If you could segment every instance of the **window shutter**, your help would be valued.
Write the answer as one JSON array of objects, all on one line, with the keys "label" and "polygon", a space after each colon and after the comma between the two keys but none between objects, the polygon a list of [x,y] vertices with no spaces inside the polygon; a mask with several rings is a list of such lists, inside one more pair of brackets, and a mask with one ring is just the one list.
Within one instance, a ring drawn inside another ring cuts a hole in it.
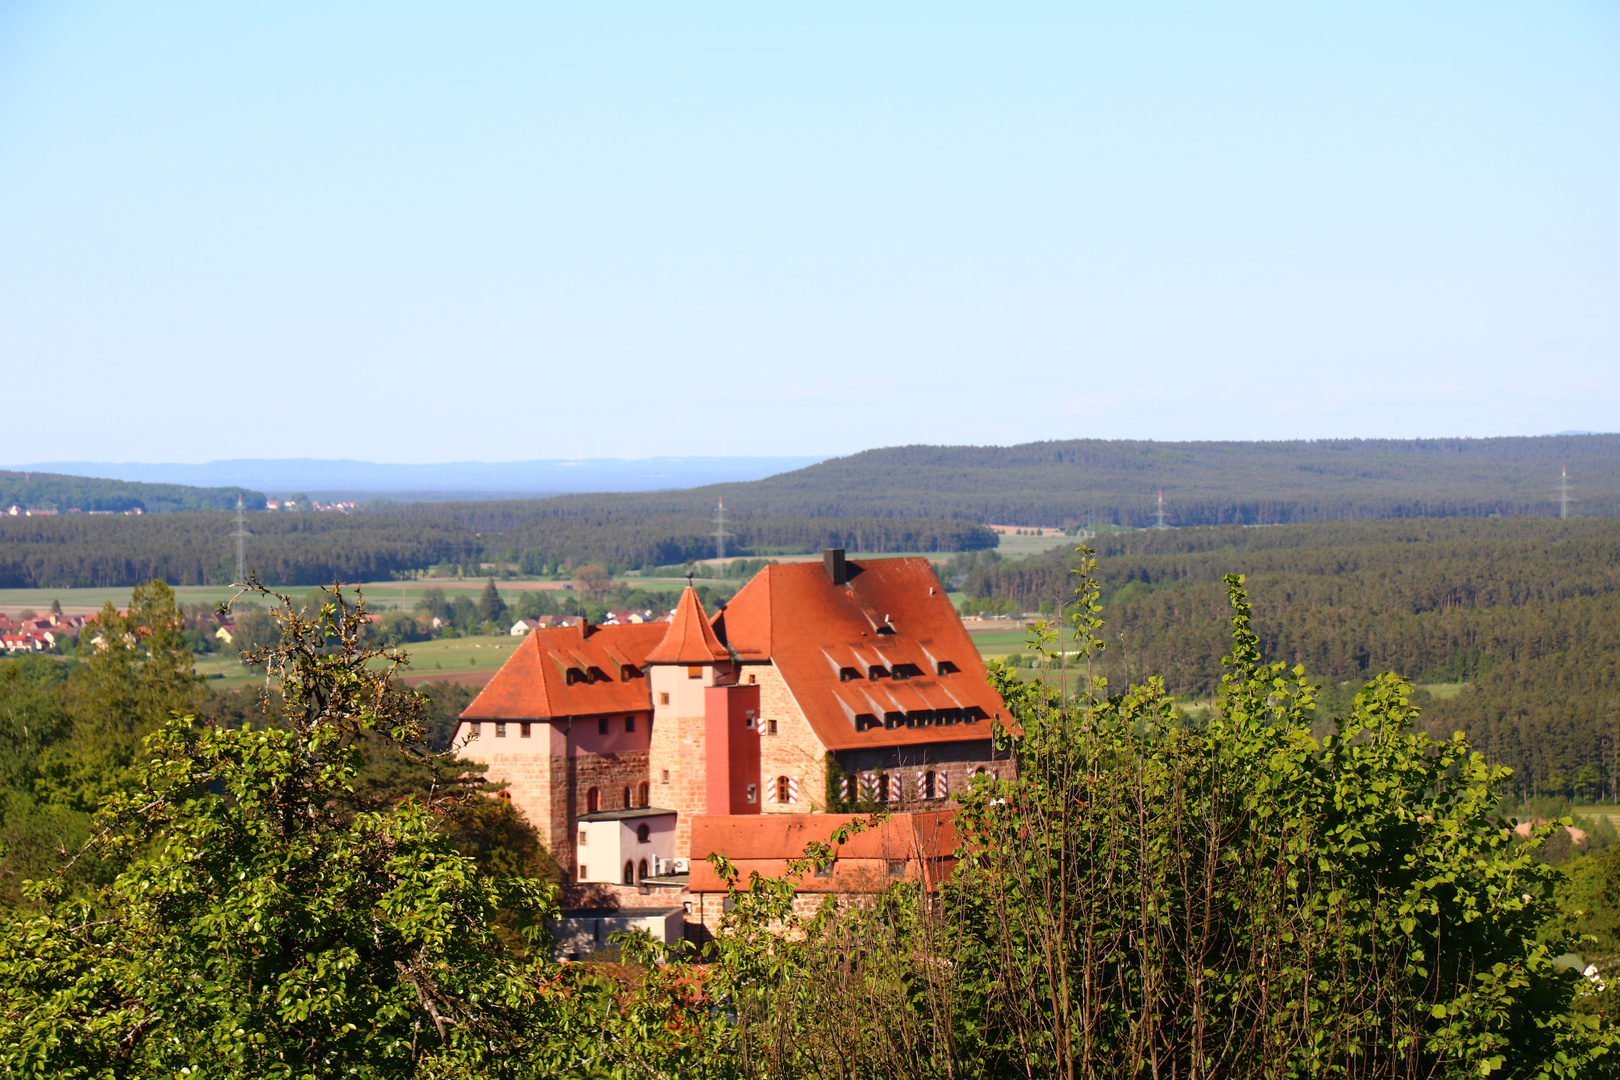
[{"label": "window shutter", "polygon": [[936,796],[941,799],[945,799],[949,797],[949,786],[946,772],[940,771],[936,777]]},{"label": "window shutter", "polygon": [[900,775],[897,773],[891,776],[889,782],[889,797],[891,801],[899,802],[902,797],[902,781]]},{"label": "window shutter", "polygon": [[919,800],[927,798],[926,783],[926,773],[918,773],[916,777],[916,795]]},{"label": "window shutter", "polygon": [[877,796],[877,777],[871,773],[862,773],[861,778],[861,797],[863,801],[875,801]]},{"label": "window shutter", "polygon": [[795,805],[799,800],[799,778],[795,777],[790,777],[788,781],[788,802]]}]

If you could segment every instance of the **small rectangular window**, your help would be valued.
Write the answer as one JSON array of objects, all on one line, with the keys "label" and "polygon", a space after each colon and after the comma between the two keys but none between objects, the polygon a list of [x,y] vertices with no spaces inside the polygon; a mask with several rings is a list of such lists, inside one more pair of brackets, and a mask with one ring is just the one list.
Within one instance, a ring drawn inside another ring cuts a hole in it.
[{"label": "small rectangular window", "polygon": [[670,704],[669,693],[667,692],[661,692],[659,696],[659,704],[666,706]]},{"label": "small rectangular window", "polygon": [[578,835],[578,842],[579,846],[587,846],[587,831],[581,830]]},{"label": "small rectangular window", "polygon": [[606,735],[609,733],[609,721],[607,717],[603,717],[599,719],[599,734]]},{"label": "small rectangular window", "polygon": [[588,877],[588,869],[586,865],[582,864],[579,867],[578,876],[578,880],[583,881]]},{"label": "small rectangular window", "polygon": [[692,665],[687,667],[687,672],[688,678],[694,679],[701,678],[703,673],[702,667],[698,665]]},{"label": "small rectangular window", "polygon": [[664,769],[662,772],[662,783],[668,784],[670,781],[670,773],[668,769]]},{"label": "small rectangular window", "polygon": [[778,733],[778,724],[775,718],[768,719],[768,733],[774,735]]},{"label": "small rectangular window", "polygon": [[756,716],[754,710],[745,710],[745,728],[750,730],[754,729]]},{"label": "small rectangular window", "polygon": [[625,719],[625,731],[632,734],[635,730],[635,716],[627,716]]},{"label": "small rectangular window", "polygon": [[905,860],[887,860],[887,870],[888,876],[896,878],[904,876],[905,868],[906,865]]},{"label": "small rectangular window", "polygon": [[758,788],[756,784],[749,784],[746,789],[747,793],[747,802],[754,805],[758,800]]},{"label": "small rectangular window", "polygon": [[748,684],[752,685],[757,684],[757,676],[754,674],[750,674],[748,678]]},{"label": "small rectangular window", "polygon": [[503,722],[497,722],[496,725],[495,738],[504,738],[506,735],[506,724]]},{"label": "small rectangular window", "polygon": [[526,722],[520,725],[520,738],[531,738],[531,724]]},{"label": "small rectangular window", "polygon": [[818,878],[830,878],[833,873],[833,862],[817,863],[814,872],[814,876]]}]

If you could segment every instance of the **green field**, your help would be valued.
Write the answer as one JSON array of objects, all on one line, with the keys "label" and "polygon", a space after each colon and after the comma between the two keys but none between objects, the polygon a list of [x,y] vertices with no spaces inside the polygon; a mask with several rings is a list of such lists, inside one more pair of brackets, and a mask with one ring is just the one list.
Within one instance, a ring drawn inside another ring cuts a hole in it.
[{"label": "green field", "polygon": [[[402,647],[411,663],[399,670],[403,676],[446,677],[491,673],[502,665],[522,639],[514,637],[469,637],[412,643]],[[226,689],[262,684],[265,676],[247,671],[235,658],[218,655],[199,657],[196,666],[198,673],[209,679],[209,686]]]},{"label": "green field", "polygon": [[[129,587],[79,589],[0,589],[0,610],[11,614],[24,609],[47,611],[53,599],[59,601],[67,612],[99,610],[109,600],[122,609],[128,606],[132,591]],[[451,580],[362,583],[360,587],[371,610],[410,609],[431,589],[441,589],[450,599],[462,594],[475,599],[485,586],[483,579]],[[225,586],[179,586],[174,589],[178,602],[183,605],[200,602],[217,604],[234,596],[237,591]],[[537,581],[505,581],[496,584],[509,605],[522,593],[547,587],[548,583]],[[302,597],[314,587],[309,586],[271,587],[295,598]]]},{"label": "green field", "polygon": [[1022,536],[1005,533],[1001,534],[996,550],[1005,558],[1024,558],[1043,553],[1055,548],[1064,546],[1077,547],[1083,542],[1078,539],[1064,536],[1061,531],[1047,530],[1045,536],[1026,535]]}]

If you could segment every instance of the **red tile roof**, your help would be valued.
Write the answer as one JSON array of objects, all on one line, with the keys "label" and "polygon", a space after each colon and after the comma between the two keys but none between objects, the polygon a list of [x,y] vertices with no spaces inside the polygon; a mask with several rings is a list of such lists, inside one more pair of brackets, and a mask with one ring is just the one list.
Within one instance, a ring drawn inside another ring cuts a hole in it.
[{"label": "red tile roof", "polygon": [[[988,683],[984,663],[926,559],[894,558],[849,562],[847,585],[834,587],[820,562],[766,566],[716,617],[714,628],[743,661],[769,659],[776,665],[821,742],[830,750],[987,739],[991,717],[1008,721],[1003,701]],[[977,722],[916,722],[971,717]],[[895,679],[897,669],[910,677]]]},{"label": "red tile roof", "polygon": [[536,629],[525,635],[517,648],[461,716],[467,719],[540,719],[650,710],[651,704],[649,683],[644,670],[648,654],[664,635],[664,626],[627,624],[609,627],[571,625]]},{"label": "red tile roof", "polygon": [[696,665],[730,662],[730,654],[720,642],[704,613],[694,589],[689,585],[684,590],[671,621],[663,638],[647,657],[649,662]]},{"label": "red tile roof", "polygon": [[[711,853],[721,853],[740,869],[744,886],[751,871],[776,878],[785,874],[789,860],[804,858],[806,845],[812,841],[829,843],[835,829],[863,819],[861,815],[827,814],[760,814],[735,816],[698,817],[693,819],[689,887],[691,892],[724,892],[726,884],[706,860]],[[889,861],[927,862],[931,881],[947,874],[958,842],[953,810],[893,814],[871,829],[851,836],[845,843],[834,848],[833,876],[820,878],[809,872],[797,880],[802,891],[851,891],[855,877],[885,878]],[[907,876],[916,877],[915,864]]]}]

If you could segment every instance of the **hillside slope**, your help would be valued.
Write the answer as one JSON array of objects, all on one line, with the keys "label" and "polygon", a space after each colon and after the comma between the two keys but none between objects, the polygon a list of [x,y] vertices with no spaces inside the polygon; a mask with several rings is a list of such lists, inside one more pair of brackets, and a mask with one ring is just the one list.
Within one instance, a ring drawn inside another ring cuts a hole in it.
[{"label": "hillside slope", "polygon": [[[915,446],[870,450],[757,481],[715,485],[676,492],[572,496],[498,503],[503,524],[610,511],[624,514],[708,513],[721,496],[732,516],[957,517],[979,522],[1051,526],[1105,523],[1142,527],[1154,523],[1157,492],[1164,494],[1168,524],[1271,524],[1330,519],[1513,515],[1556,516],[1560,469],[1569,468],[1578,516],[1620,516],[1620,434],[1524,438],[1259,442],[1171,442],[1076,440],[1005,447]],[[498,504],[445,506],[436,511],[474,524]]]},{"label": "hillside slope", "polygon": [[240,487],[201,488],[177,484],[158,484],[47,473],[0,470],[0,512],[14,505],[24,509],[44,509],[119,512],[138,509],[148,513],[235,508],[240,494],[246,509],[263,509],[266,496],[260,492]]}]

